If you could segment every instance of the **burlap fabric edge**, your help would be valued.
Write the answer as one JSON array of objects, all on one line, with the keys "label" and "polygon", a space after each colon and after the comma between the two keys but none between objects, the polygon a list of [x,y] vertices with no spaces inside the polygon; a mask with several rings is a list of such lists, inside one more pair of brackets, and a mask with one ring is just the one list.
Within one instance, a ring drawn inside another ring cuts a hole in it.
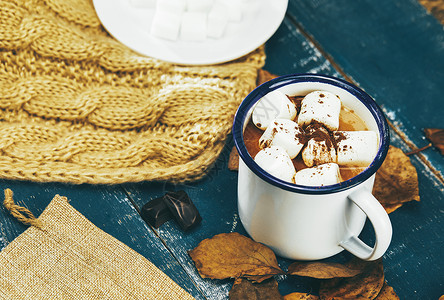
[{"label": "burlap fabric edge", "polygon": [[[33,221],[33,225],[15,239],[0,252],[0,299],[7,299],[154,299],[176,299],[195,299],[185,291],[144,257],[98,228],[70,205],[67,198],[56,195],[47,207],[37,219],[27,218]],[[12,191],[5,190],[5,200],[12,196]]]}]

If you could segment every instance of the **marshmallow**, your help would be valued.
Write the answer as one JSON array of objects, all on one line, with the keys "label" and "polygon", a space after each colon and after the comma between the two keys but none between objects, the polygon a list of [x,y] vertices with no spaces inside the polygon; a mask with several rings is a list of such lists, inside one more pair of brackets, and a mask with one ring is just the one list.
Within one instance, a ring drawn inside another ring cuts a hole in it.
[{"label": "marshmallow", "polygon": [[315,91],[306,95],[302,101],[301,108],[298,118],[298,122],[299,126],[303,127],[308,125],[314,121],[324,124],[327,128],[333,131],[338,129],[339,125],[339,116],[341,108],[341,101],[339,97],[329,92],[323,91]]},{"label": "marshmallow", "polygon": [[342,166],[368,166],[372,162],[376,155],[378,150],[378,138],[376,132],[372,131],[338,131],[333,133],[336,141],[338,151],[337,156],[337,163]]},{"label": "marshmallow", "polygon": [[256,127],[260,129],[265,130],[268,126],[270,122],[277,118],[282,119],[288,119],[293,120],[296,116],[297,111],[295,106],[293,102],[283,93],[277,90],[275,90],[264,96],[255,104],[252,115],[252,120]]},{"label": "marshmallow", "polygon": [[161,10],[156,10],[153,18],[150,32],[153,36],[174,41],[178,38],[180,28],[181,16],[176,13],[159,9]]},{"label": "marshmallow", "polygon": [[261,150],[258,152],[254,159],[255,161],[260,167],[273,176],[285,181],[289,182],[293,182],[296,171],[291,159],[287,153],[282,147],[272,146]]},{"label": "marshmallow", "polygon": [[208,14],[207,27],[207,36],[213,38],[219,38],[223,36],[226,27],[228,23],[228,15],[227,8],[223,5],[219,3],[215,3]]},{"label": "marshmallow", "polygon": [[186,0],[157,0],[156,10],[165,11],[172,13],[179,14],[179,15],[183,13],[185,11],[186,7]]},{"label": "marshmallow", "polygon": [[156,0],[130,0],[130,4],[134,7],[139,8],[155,8],[156,4]]},{"label": "marshmallow", "polygon": [[303,169],[297,172],[295,176],[295,183],[299,185],[312,186],[322,186],[335,184],[340,182],[341,180],[340,172],[339,167],[336,163],[329,163],[325,164],[319,165],[315,167]]},{"label": "marshmallow", "polygon": [[311,138],[307,143],[306,147],[302,150],[302,158],[306,166],[310,167],[326,163],[336,162],[336,151],[334,147],[331,142],[332,141],[320,140],[321,141]]},{"label": "marshmallow", "polygon": [[242,20],[243,16],[242,7],[242,3],[238,0],[218,0],[218,3],[220,3],[226,6],[229,14],[229,21],[234,22],[239,22]]},{"label": "marshmallow", "polygon": [[187,0],[187,11],[191,11],[208,12],[210,9],[213,3],[213,0]]},{"label": "marshmallow", "polygon": [[205,40],[206,36],[207,28],[207,15],[202,12],[185,12],[182,17],[181,27],[180,34],[181,39],[185,41],[201,41]]},{"label": "marshmallow", "polygon": [[305,136],[299,127],[297,123],[291,120],[285,119],[276,119],[271,122],[259,140],[259,147],[264,148],[271,146],[277,146],[281,147],[286,150],[291,159],[295,158],[303,147],[304,145]]},{"label": "marshmallow", "polygon": [[336,162],[336,150],[334,145],[334,141],[329,131],[322,124],[318,123],[308,125],[305,129],[305,133],[307,136],[308,141],[306,146],[302,152],[302,158],[306,166],[311,167],[315,165],[319,165],[325,163]]}]

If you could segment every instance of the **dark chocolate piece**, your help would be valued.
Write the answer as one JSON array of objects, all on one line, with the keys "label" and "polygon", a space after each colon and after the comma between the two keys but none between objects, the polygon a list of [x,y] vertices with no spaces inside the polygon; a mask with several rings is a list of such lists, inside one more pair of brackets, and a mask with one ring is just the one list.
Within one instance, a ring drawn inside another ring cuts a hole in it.
[{"label": "dark chocolate piece", "polygon": [[143,205],[141,213],[142,217],[145,221],[156,229],[160,227],[164,223],[169,220],[173,218],[172,214],[164,201],[163,202],[164,197],[160,197],[150,201]]},{"label": "dark chocolate piece", "polygon": [[202,219],[197,209],[185,191],[181,190],[176,192],[168,192],[164,195],[163,199],[165,203],[177,222],[184,231],[188,230],[193,227],[200,223]]}]

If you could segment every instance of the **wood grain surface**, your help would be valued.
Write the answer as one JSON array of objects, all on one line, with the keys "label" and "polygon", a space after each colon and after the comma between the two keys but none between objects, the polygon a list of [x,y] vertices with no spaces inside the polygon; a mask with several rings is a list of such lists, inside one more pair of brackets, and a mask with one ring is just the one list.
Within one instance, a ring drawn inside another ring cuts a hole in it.
[{"label": "wood grain surface", "polygon": [[[264,69],[278,75],[294,73],[319,73],[343,78],[359,86],[372,96],[383,109],[391,126],[391,144],[407,152],[427,144],[423,128],[444,128],[444,32],[442,22],[443,1],[389,0],[382,1],[366,0],[290,0],[286,16],[278,30],[266,43],[267,60]],[[68,197],[71,204],[97,226],[146,257],[197,299],[227,299],[233,281],[201,279],[187,253],[202,240],[224,232],[246,233],[237,214],[237,172],[228,170],[228,158],[234,142],[228,139],[226,148],[206,177],[200,181],[179,185],[166,182],[147,182],[109,186],[49,184],[1,180],[0,189],[11,188],[17,201],[38,216],[56,193]],[[401,299],[438,299],[444,292],[444,158],[438,150],[433,147],[410,157],[418,172],[421,202],[408,203],[390,215],[394,231],[391,245],[384,256],[385,278]],[[186,190],[204,219],[200,225],[188,232],[183,232],[172,220],[157,229],[149,227],[138,214],[143,204],[169,191]],[[296,276],[279,276],[279,291],[284,295],[295,291],[317,293],[319,281]],[[2,207],[0,211],[0,250],[26,229]],[[374,242],[372,227],[367,223],[360,237],[369,244]],[[347,259],[351,256],[344,252],[330,259],[337,262]],[[280,267],[285,270],[292,261],[279,258]]]}]

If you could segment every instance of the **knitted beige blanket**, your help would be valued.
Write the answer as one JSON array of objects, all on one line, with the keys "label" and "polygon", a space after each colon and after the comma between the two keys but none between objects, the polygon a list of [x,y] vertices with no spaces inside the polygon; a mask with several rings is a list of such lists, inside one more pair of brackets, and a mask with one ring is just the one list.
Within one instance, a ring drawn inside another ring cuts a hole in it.
[{"label": "knitted beige blanket", "polygon": [[90,0],[0,0],[0,178],[39,181],[105,184],[151,180],[189,181],[201,178],[215,161],[222,150],[236,110],[241,101],[255,86],[257,72],[264,64],[265,56],[263,47],[235,61],[218,65],[193,67],[174,65],[136,54],[112,38],[102,27]]}]

